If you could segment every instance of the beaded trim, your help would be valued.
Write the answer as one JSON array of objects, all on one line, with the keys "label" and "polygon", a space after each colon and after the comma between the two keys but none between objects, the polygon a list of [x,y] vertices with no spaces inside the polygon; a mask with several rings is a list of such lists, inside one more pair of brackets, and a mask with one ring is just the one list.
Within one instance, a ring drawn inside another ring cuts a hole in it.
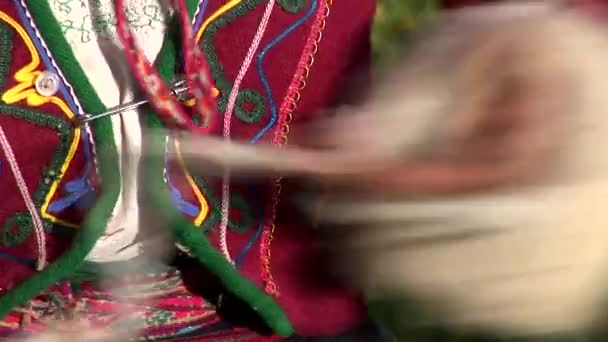
[{"label": "beaded trim", "polygon": [[12,56],[11,52],[13,48],[12,38],[13,38],[12,32],[8,26],[4,23],[0,21],[0,89],[4,89],[4,87],[9,76],[8,75],[10,71],[9,66]]},{"label": "beaded trim", "polygon": [[[306,80],[310,74],[310,70],[315,61],[314,57],[318,51],[318,47],[322,37],[322,32],[326,25],[326,20],[330,13],[330,8],[334,0],[325,0],[319,8],[314,22],[303,52],[299,62],[297,70],[288,89],[287,95],[284,100],[280,108],[279,115],[279,120],[280,124],[273,137],[273,143],[282,146],[288,144],[289,124],[291,123],[293,114],[301,97],[301,93],[306,86]],[[271,295],[278,296],[278,289],[272,277],[270,262],[271,258],[271,251],[270,246],[273,239],[275,228],[276,210],[280,200],[282,178],[278,177],[275,182],[270,211],[270,220],[265,226],[262,235],[262,242],[260,250],[260,255],[263,271],[264,290]]]}]

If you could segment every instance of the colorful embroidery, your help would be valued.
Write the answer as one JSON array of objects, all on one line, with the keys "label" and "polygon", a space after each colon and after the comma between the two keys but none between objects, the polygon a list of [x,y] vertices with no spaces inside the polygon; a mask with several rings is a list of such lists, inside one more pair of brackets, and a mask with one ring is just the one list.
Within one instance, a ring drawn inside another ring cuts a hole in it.
[{"label": "colorful embroidery", "polygon": [[[250,143],[257,143],[264,135],[277,121],[279,115],[273,97],[271,88],[264,71],[263,65],[264,59],[268,52],[297,28],[305,23],[309,18],[313,16],[318,7],[318,1],[314,0],[306,14],[282,32],[263,48],[256,58],[256,66],[261,79],[266,96],[265,100],[259,92],[248,89],[240,90],[237,99],[237,105],[235,109],[235,115],[242,121],[246,123],[259,123],[266,111],[266,104],[270,105],[270,119],[266,125],[250,139]],[[202,23],[197,33],[197,38],[202,38],[202,46],[208,60],[214,78],[221,95],[218,101],[218,110],[221,112],[225,111],[228,100],[228,95],[233,87],[224,75],[223,68],[215,51],[213,40],[220,27],[226,26],[238,16],[244,14],[263,2],[258,0],[240,1],[229,1],[229,2],[220,8],[206,20]],[[268,292],[277,292],[269,269],[271,234],[272,227],[266,228],[262,236],[262,243],[261,250],[265,281]],[[287,12],[296,13],[302,10],[307,1],[281,1],[280,3]],[[216,216],[212,211],[204,226],[215,224]],[[278,202],[278,193],[273,199],[271,207],[275,207]],[[282,124],[277,130],[286,130],[287,126]],[[274,221],[274,213],[270,213],[270,222]],[[256,234],[255,239],[259,238],[261,234]],[[244,110],[247,106],[251,110]],[[308,47],[312,46],[310,42]]]},{"label": "colorful embroidery", "polygon": [[[52,128],[58,131],[60,139],[57,151],[54,155],[50,164],[43,175],[43,179],[33,196],[34,203],[38,208],[45,202],[45,194],[49,192],[52,185],[58,178],[60,168],[72,137],[71,131],[68,123],[58,118],[43,113],[15,107],[0,104],[0,113],[3,115],[9,115],[45,127]],[[31,234],[33,225],[32,219],[29,215],[22,213],[18,213],[3,223],[3,244],[8,247],[14,247],[22,243]],[[43,222],[48,228],[49,222]],[[14,224],[18,226],[14,229]],[[12,236],[13,232],[16,235]]]},{"label": "colorful embroidery", "polygon": [[[113,280],[107,291],[100,291],[94,281],[74,282],[61,282],[31,301],[27,309],[19,309],[10,314],[0,325],[0,334],[4,337],[12,337],[18,334],[33,334],[49,329],[44,320],[51,318],[60,320],[75,317],[82,317],[93,324],[92,328],[108,328],[116,332],[127,331],[136,327],[141,329],[141,334],[130,341],[146,341],[165,340],[178,341],[183,340],[216,342],[236,340],[274,340],[274,338],[264,338],[245,329],[233,327],[221,321],[213,306],[189,292],[182,282],[180,273],[176,271],[148,274],[145,278],[132,279],[118,278]],[[22,325],[24,314],[30,318],[27,326]]]},{"label": "colorful embroidery", "polygon": [[[238,221],[233,219],[229,220],[228,228],[238,233],[245,233],[250,231],[253,227],[255,222],[253,213],[248,201],[241,195],[233,193],[231,196],[230,206],[238,210]],[[209,232],[219,222],[220,200],[214,195],[212,190],[207,183],[202,177],[194,177],[195,182],[202,190],[204,195],[208,200],[211,205],[211,210],[209,215],[203,226],[204,232]]]},{"label": "colorful embroidery", "polygon": [[[57,214],[65,209],[74,205],[80,209],[89,209],[95,201],[96,195],[95,189],[93,183],[99,171],[96,158],[96,153],[94,148],[95,144],[92,137],[91,128],[87,123],[81,130],[82,149],[85,160],[85,166],[79,177],[64,183],[63,189],[66,194],[62,197],[58,196],[53,198],[48,207],[47,212],[51,214]],[[33,40],[35,46],[47,70],[53,70],[59,77],[59,91],[63,96],[71,110],[78,115],[84,115],[84,111],[78,99],[73,88],[68,82],[60,69],[43,39],[30,13],[23,0],[14,0],[14,2],[25,29]]]},{"label": "colorful embroidery", "polygon": [[[275,0],[269,0],[267,4],[262,18],[239,71],[236,77],[228,99],[227,108],[224,115],[223,138],[230,140],[231,131],[232,117],[235,105],[239,105],[244,106],[244,103],[237,103],[237,99],[239,94],[241,85],[248,71],[252,61],[266,30],[269,21],[276,3]],[[227,231],[229,218],[230,202],[230,170],[225,168],[222,179],[222,197],[220,207],[219,241],[220,249],[227,259],[233,262],[231,258],[227,241]]]},{"label": "colorful embroidery", "polygon": [[[183,160],[179,145],[179,140],[172,137],[167,137],[165,149],[165,160],[169,160],[168,156],[170,146],[173,146],[176,157],[177,155],[178,164],[195,196],[198,206],[184,199],[182,194],[179,189],[174,186],[169,176],[167,175],[169,167],[167,162],[165,162],[164,173],[165,183],[170,187],[171,200],[175,207],[181,212],[193,218],[193,222],[196,226],[200,226],[208,215],[208,206],[207,201],[199,188],[195,183]],[[208,0],[202,0],[199,4],[195,13],[193,21],[193,26],[197,28],[205,13],[206,8],[208,4]],[[195,114],[192,119],[196,125],[203,123],[200,116]],[[213,92],[215,97],[219,96],[219,93]],[[184,104],[190,106],[190,101]],[[214,88],[216,92],[218,90]]]},{"label": "colorful embroidery", "polygon": [[[178,189],[173,186],[167,176],[165,176],[165,181],[171,189],[172,197],[172,201],[177,208],[181,212],[194,218],[194,224],[200,226],[205,220],[209,214],[206,200],[202,194],[184,163],[182,158],[178,140],[171,138],[173,141],[175,152],[180,167],[183,171],[187,181],[194,193],[200,205],[201,210],[194,214],[195,209],[195,205],[185,201]],[[232,1],[223,6],[217,11],[201,24],[208,2],[207,0],[202,0],[195,14],[194,25],[196,34],[195,39],[199,41],[204,30],[208,25],[212,21],[241,1],[241,0]],[[199,116],[195,114],[192,119],[196,124],[200,124]],[[214,87],[214,95],[219,96],[220,94],[218,89]],[[216,106],[220,111],[220,105]],[[166,173],[167,166],[164,168]],[[204,227],[210,226],[205,224]],[[211,228],[203,228],[207,230]],[[168,154],[168,149],[165,150]]]},{"label": "colorful embroidery", "polygon": [[269,51],[275,47],[299,27],[308,21],[314,14],[318,6],[318,0],[313,0],[309,10],[304,15],[282,32],[274,39],[264,47],[257,57],[256,67],[258,71],[264,90],[267,101],[270,107],[271,116],[269,122],[249,141],[252,143],[259,141],[274,125],[276,123],[278,115],[277,108],[271,86],[266,77],[266,74],[264,70],[263,62]]},{"label": "colorful embroidery", "polygon": [[[0,104],[0,115],[8,115],[44,127],[53,129],[58,132],[59,140],[58,147],[52,158],[50,163],[45,169],[42,180],[32,198],[37,208],[43,206],[53,185],[58,182],[60,177],[65,155],[75,135],[75,130],[70,129],[70,124],[64,120],[44,113],[28,109],[10,106],[4,104]],[[22,222],[27,221],[27,225],[33,225],[29,216],[25,219],[17,221]],[[6,229],[11,229],[4,223],[3,230],[3,242],[5,242],[4,237],[6,233]],[[48,230],[50,225],[49,221],[43,222]],[[12,241],[14,243],[18,241],[24,241],[17,239]],[[19,232],[19,234],[25,234],[25,232]]]},{"label": "colorful embroidery", "polygon": [[[232,13],[233,10],[241,15],[245,14],[250,10],[254,9],[263,0],[249,1],[243,4],[242,0],[232,0],[222,6],[203,21],[202,19],[208,3],[206,0],[201,2],[194,20],[195,24],[196,40],[200,42],[208,28],[215,31],[219,26],[224,26],[236,18],[236,14]],[[201,45],[207,59],[219,96],[217,106],[218,112],[224,112],[226,108],[228,97],[232,87],[223,74],[223,69],[214,51],[210,54],[209,49],[214,50],[212,40],[205,36],[205,41]],[[254,123],[260,121],[266,110],[263,98],[257,91],[245,89],[239,92],[237,99],[238,103],[235,109],[235,115],[245,122]],[[192,176],[184,165],[182,160],[178,142],[175,140],[175,152],[188,182],[199,202],[201,209],[195,217],[194,222],[196,225],[200,225],[207,221],[207,215],[209,215],[205,198],[200,194],[200,190],[192,179]],[[186,207],[194,208],[192,204],[188,203],[177,202],[177,196],[174,196],[173,201],[182,213]],[[224,22],[225,17],[231,15],[231,19]],[[171,186],[171,182],[168,182],[171,187],[179,194],[178,190]],[[210,226],[206,222],[203,227]],[[253,106],[248,110],[250,104]],[[218,223],[213,220],[213,224]],[[200,20],[201,24],[197,24]]]},{"label": "colorful embroidery", "polygon": [[[18,84],[13,87],[2,94],[1,101],[10,105],[26,100],[27,104],[34,107],[49,103],[56,105],[66,116],[70,120],[74,119],[74,114],[64,101],[57,96],[47,97],[39,95],[34,88],[34,82],[36,78],[40,73],[38,69],[41,63],[40,58],[33,43],[22,26],[4,12],[0,11],[0,20],[7,24],[16,31],[25,44],[31,57],[31,62],[13,75]],[[53,170],[54,176],[50,178],[46,178],[41,187],[47,187],[48,191],[42,202],[35,202],[40,206],[40,210],[44,218],[63,225],[71,227],[78,227],[74,224],[60,220],[47,212],[49,203],[58,187],[59,184],[78,148],[81,132],[80,128],[73,128],[72,140],[68,146],[61,145],[60,153],[64,156],[61,165]],[[52,116],[39,113],[29,116],[34,119],[33,123],[45,125],[44,120],[52,120]],[[2,106],[3,113],[6,113],[5,108],[12,108],[9,106]],[[66,121],[63,125],[67,130],[68,125]],[[49,179],[54,179],[52,182],[46,183]],[[18,111],[29,111],[24,109],[18,109]],[[57,123],[59,127],[62,123]]]},{"label": "colorful embroidery", "polygon": [[[46,248],[46,238],[44,234],[44,225],[38,212],[38,208],[31,198],[29,190],[15,156],[10,142],[6,136],[3,128],[0,125],[0,143],[5,157],[11,170],[29,215],[19,213],[5,221],[2,232],[3,242],[6,246],[16,246],[22,243],[28,238],[32,231],[35,231],[38,250],[38,257],[36,267],[39,270],[45,267],[47,259]],[[0,89],[3,89],[9,72],[8,61],[10,61],[10,53],[12,49],[11,35],[8,27],[2,23],[2,33],[0,38],[5,40],[2,47],[6,49],[1,57],[4,71]],[[24,221],[24,217],[29,217],[29,221]]]},{"label": "colorful embroidery", "polygon": [[[239,16],[244,15],[258,6],[264,0],[233,0],[221,7],[203,22],[197,33],[196,37],[201,45],[207,59],[216,87],[220,93],[217,107],[219,112],[224,113],[226,110],[229,95],[232,88],[232,84],[226,77],[223,71],[223,67],[216,54],[213,43],[213,39],[220,28],[225,26],[232,22]],[[254,97],[258,99],[264,99],[257,91],[250,89],[244,89],[239,91],[239,96],[236,101],[245,106],[247,100],[253,100]],[[254,100],[258,107],[264,106],[254,111],[254,116],[257,112],[261,116],[267,111],[264,102],[257,102],[260,100]],[[244,114],[248,111],[242,106],[237,105],[235,109],[235,113],[239,119],[246,116],[239,114]],[[244,99],[240,93],[246,90],[248,94]]]},{"label": "colorful embroidery", "polygon": [[[165,155],[169,154],[170,141],[172,141],[179,166],[184,173],[187,181],[194,193],[196,198],[200,205],[200,210],[195,206],[190,203],[183,200],[182,196],[178,189],[172,185],[167,174],[168,166],[165,164],[165,183],[169,185],[172,194],[176,194],[172,197],[172,201],[182,213],[190,214],[191,217],[194,217],[193,223],[199,227],[205,220],[209,212],[207,200],[195,182],[188,170],[185,164],[180,151],[179,139],[172,137],[167,137],[165,149]],[[184,206],[191,208],[191,212],[185,210]]]},{"label": "colorful embroidery", "polygon": [[18,189],[21,194],[22,199],[27,209],[32,222],[34,233],[35,231],[38,252],[38,256],[36,265],[36,269],[40,271],[45,267],[47,262],[46,239],[44,228],[44,224],[38,212],[36,205],[33,201],[27,184],[25,180],[11,144],[2,126],[0,126],[0,145],[11,170]]}]

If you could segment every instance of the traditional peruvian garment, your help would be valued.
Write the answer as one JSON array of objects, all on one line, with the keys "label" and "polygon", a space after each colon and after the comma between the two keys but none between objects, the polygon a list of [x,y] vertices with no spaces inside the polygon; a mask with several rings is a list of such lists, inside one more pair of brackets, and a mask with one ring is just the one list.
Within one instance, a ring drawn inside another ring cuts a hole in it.
[{"label": "traditional peruvian garment", "polygon": [[[93,326],[117,331],[138,328],[140,339],[255,341],[280,339],[293,334],[309,336],[332,335],[355,328],[365,319],[361,299],[328,285],[318,269],[314,232],[298,223],[299,219],[281,203],[281,180],[265,184],[231,184],[228,175],[220,179],[199,177],[180,160],[179,141],[171,133],[145,135],[170,126],[247,142],[282,144],[287,143],[290,120],[309,120],[311,113],[334,104],[346,75],[369,64],[369,32],[376,2],[359,0],[356,8],[345,1],[315,0],[278,1],[244,0],[187,0],[175,8],[157,0],[123,0],[116,9],[112,0],[8,0],[0,2],[0,184],[5,194],[1,205],[0,278],[0,336],[7,337],[34,335],[53,327],[53,322],[78,318]],[[177,104],[186,121],[172,122],[156,101],[162,94],[155,92],[148,76],[137,72],[136,58],[145,58],[170,92],[179,75],[184,75],[195,99],[179,103],[177,98],[164,98]],[[102,117],[95,116],[144,98],[152,103]],[[130,38],[137,55],[124,53]],[[155,156],[177,156],[177,162]],[[142,158],[146,151],[154,151],[151,158]],[[202,51],[197,59],[194,46]]]}]

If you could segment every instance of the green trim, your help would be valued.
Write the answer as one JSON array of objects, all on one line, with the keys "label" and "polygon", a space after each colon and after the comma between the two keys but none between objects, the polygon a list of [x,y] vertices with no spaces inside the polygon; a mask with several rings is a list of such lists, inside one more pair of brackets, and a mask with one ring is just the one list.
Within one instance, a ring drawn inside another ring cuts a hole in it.
[{"label": "green trim", "polygon": [[[225,288],[234,295],[250,305],[260,316],[270,328],[278,334],[286,336],[293,334],[293,329],[289,321],[280,307],[271,297],[267,295],[253,283],[241,275],[208,241],[206,237],[194,224],[179,213],[169,200],[169,192],[166,188],[163,175],[164,159],[159,157],[148,157],[145,163],[146,181],[148,194],[156,203],[156,207],[159,211],[168,221],[176,240],[183,245],[195,256],[198,261],[216,275],[222,282]],[[149,148],[161,152],[164,148],[164,137],[160,134],[148,141]],[[160,131],[163,126],[159,119],[153,115],[146,115],[145,120],[148,126]]]},{"label": "green trim", "polygon": [[66,158],[69,150],[70,145],[74,137],[74,133],[67,120],[49,115],[42,112],[27,108],[23,108],[0,103],[0,112],[4,115],[9,115],[15,118],[27,121],[27,122],[56,130],[59,137],[59,145],[50,162],[43,172],[43,177],[38,188],[34,194],[33,200],[37,207],[40,208],[50,190],[53,181],[58,178],[62,165]]},{"label": "green trim", "polygon": [[[207,59],[209,67],[217,89],[221,92],[218,101],[218,111],[223,114],[226,110],[229,95],[232,89],[232,84],[227,78],[224,72],[224,68],[217,55],[214,47],[213,40],[220,28],[225,27],[240,16],[246,15],[249,11],[253,10],[259,5],[265,2],[264,0],[247,0],[242,2],[209,24],[200,42],[201,47]],[[253,89],[242,89],[239,92],[235,106],[235,116],[245,123],[254,123],[259,122],[267,111],[266,104],[264,98],[260,93]],[[254,104],[254,109],[250,112],[245,109],[244,105],[248,100]]]},{"label": "green trim", "polygon": [[287,12],[293,14],[295,14],[299,12],[305,8],[309,6],[308,5],[309,0],[277,0],[277,3]]},{"label": "green trim", "polygon": [[[251,230],[255,222],[250,206],[243,196],[237,193],[230,196],[230,207],[238,209],[240,213],[240,219],[237,223],[230,219],[228,223],[228,228],[238,233],[245,233]],[[220,211],[221,203],[203,177],[194,176],[194,183],[201,189],[204,196],[209,203],[212,210],[209,210],[208,215],[201,226],[206,233],[212,230],[220,220],[219,211]]]},{"label": "green trim", "polygon": [[[235,115],[242,121],[246,123],[255,123],[260,122],[265,112],[265,106],[264,97],[258,92],[252,89],[243,89],[240,90],[236,100],[235,107]],[[253,108],[251,110],[247,110],[245,105],[249,103],[253,105]]]},{"label": "green trim", "polygon": [[13,37],[11,28],[4,22],[0,22],[0,87],[0,92],[3,91],[9,73],[10,63],[12,59],[12,55],[11,53],[13,48],[12,39]]},{"label": "green trim", "polygon": [[[120,193],[120,175],[115,171],[119,169],[118,155],[112,131],[112,125],[109,117],[93,121],[92,126],[95,137],[96,149],[100,175],[103,180],[103,186],[98,200],[85,219],[75,235],[72,248],[63,253],[56,261],[23,282],[0,298],[0,318],[4,318],[8,313],[16,307],[22,305],[45,289],[62,279],[69,277],[80,265],[92,249],[98,239],[105,231],[107,223]],[[36,23],[40,32],[65,76],[69,80],[85,111],[92,113],[99,113],[105,111],[106,107],[99,98],[69,46],[55,17],[47,1],[33,0],[26,0],[27,5],[33,17],[37,19]]]},{"label": "green trim", "polygon": [[[67,156],[70,143],[73,138],[73,133],[69,128],[69,123],[65,120],[31,109],[9,105],[0,101],[0,114],[9,116],[26,121],[33,124],[56,130],[59,136],[59,142],[58,147],[52,157],[50,164],[44,169],[41,180],[33,195],[33,200],[36,208],[40,209],[53,181],[57,179],[62,165]],[[29,213],[16,212],[2,224],[2,245],[9,248],[17,247],[29,238],[33,231],[33,219]],[[10,72],[10,63],[12,59],[13,39],[12,29],[6,24],[0,21],[0,89],[4,88]],[[48,219],[42,218],[44,227],[48,230],[54,225]]]},{"label": "green trim", "polygon": [[[177,242],[185,246],[196,259],[220,279],[226,289],[252,307],[270,328],[279,335],[288,336],[293,333],[293,329],[287,317],[279,305],[252,282],[241,275],[225,257],[215,250],[206,237],[194,224],[183,216],[170,202],[170,195],[165,183],[164,174],[165,158],[160,154],[149,154],[145,156],[145,181],[148,186],[146,190],[160,212],[168,221]],[[177,39],[165,39],[158,58],[155,64],[158,71],[165,81],[170,81],[174,76],[177,59],[176,52],[180,48],[176,45]],[[145,115],[144,120],[149,129],[157,133],[152,135],[147,143],[149,148],[153,151],[164,151],[167,134],[162,123],[157,115]],[[176,34],[176,30],[171,31],[168,38]]]}]

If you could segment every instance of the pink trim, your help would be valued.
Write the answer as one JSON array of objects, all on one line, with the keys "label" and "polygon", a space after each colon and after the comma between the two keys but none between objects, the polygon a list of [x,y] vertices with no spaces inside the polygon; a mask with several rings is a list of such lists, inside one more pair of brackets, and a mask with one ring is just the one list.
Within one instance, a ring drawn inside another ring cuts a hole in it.
[{"label": "pink trim", "polygon": [[1,125],[0,127],[0,144],[13,174],[19,190],[33,222],[35,232],[37,241],[38,254],[37,263],[37,270],[42,270],[46,265],[46,237],[45,237],[43,224],[34,202],[31,197],[28,189],[11,146]]},{"label": "pink trim", "polygon": [[[288,125],[291,120],[290,116],[296,108],[297,103],[300,99],[304,85],[303,81],[307,78],[314,60],[313,57],[316,53],[318,49],[318,44],[322,36],[322,31],[325,27],[325,20],[329,14],[331,4],[333,0],[322,0],[318,9],[309,35],[298,64],[297,68],[282,104],[279,110],[278,124],[273,138],[273,143],[279,145],[287,144]],[[278,289],[273,279],[270,267],[271,252],[270,245],[273,239],[274,227],[274,222],[276,218],[276,210],[280,200],[281,184],[281,178],[277,178],[274,186],[271,203],[269,210],[269,218],[266,223],[262,235],[262,242],[260,248],[260,260],[262,267],[262,277],[265,292],[271,295],[278,295]]]},{"label": "pink trim", "polygon": [[[224,118],[223,131],[223,135],[226,140],[230,140],[231,126],[231,119],[241,84],[254,58],[255,53],[258,48],[266,29],[275,4],[275,0],[270,0],[267,5],[262,19],[238,74],[236,78],[230,94]],[[223,174],[222,185],[221,216],[219,228],[220,233],[220,248],[225,257],[232,262],[227,243],[227,228],[229,219],[230,191],[230,173],[227,168]]]}]

